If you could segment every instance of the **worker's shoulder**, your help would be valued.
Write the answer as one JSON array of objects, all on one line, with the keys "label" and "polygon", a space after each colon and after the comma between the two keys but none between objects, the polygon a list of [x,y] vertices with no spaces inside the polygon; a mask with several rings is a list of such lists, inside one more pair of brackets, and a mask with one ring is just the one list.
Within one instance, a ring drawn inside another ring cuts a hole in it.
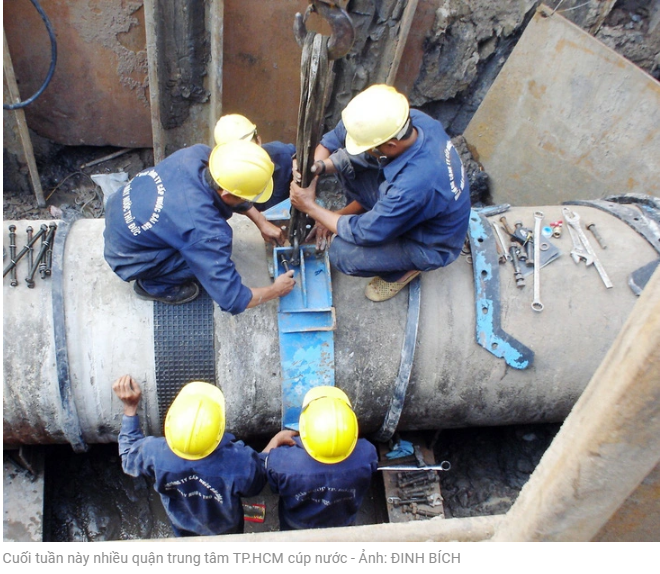
[{"label": "worker's shoulder", "polygon": [[174,161],[178,161],[183,159],[188,160],[194,159],[194,158],[207,161],[211,152],[211,148],[204,144],[196,144],[179,149],[163,160],[163,162]]},{"label": "worker's shoulder", "polygon": [[293,156],[295,154],[296,150],[294,145],[278,141],[272,141],[261,145],[263,146],[261,147],[268,153],[271,158],[275,156],[281,155],[285,155],[289,157]]}]

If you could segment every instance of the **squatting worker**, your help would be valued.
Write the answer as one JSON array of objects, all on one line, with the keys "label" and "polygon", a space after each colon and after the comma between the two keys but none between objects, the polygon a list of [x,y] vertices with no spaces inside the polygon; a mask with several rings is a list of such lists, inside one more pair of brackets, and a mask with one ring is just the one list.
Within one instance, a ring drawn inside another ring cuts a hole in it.
[{"label": "squatting worker", "polygon": [[251,141],[261,146],[267,153],[274,165],[274,171],[272,177],[274,186],[271,198],[267,202],[255,204],[255,208],[262,212],[279,203],[289,198],[289,190],[292,179],[293,161],[296,151],[295,146],[278,141],[263,143],[261,137],[258,133],[257,126],[244,116],[240,114],[226,114],[219,119],[214,129],[214,137],[216,145],[220,145],[237,140]]},{"label": "squatting worker", "polygon": [[140,298],[178,305],[192,300],[201,292],[195,278],[223,310],[235,314],[290,292],[296,283],[291,272],[278,276],[274,283],[265,287],[249,288],[243,284],[232,260],[232,229],[227,221],[235,213],[243,213],[255,223],[265,240],[277,244],[283,244],[283,231],[268,221],[252,204],[269,200],[273,189],[272,175],[274,167],[267,153],[256,143],[245,141],[235,141],[213,148],[199,144],[176,151],[157,165],[138,174],[122,189],[108,199],[105,218],[105,259],[116,274],[125,281],[135,281],[134,290]]},{"label": "squatting worker", "polygon": [[345,274],[374,278],[367,285],[365,293],[371,301],[384,301],[394,296],[419,273],[448,265],[458,257],[466,236],[470,211],[469,184],[459,156],[440,122],[417,110],[410,110],[407,98],[388,85],[373,85],[352,99],[342,113],[342,119],[335,129],[324,135],[316,150],[312,173],[337,173],[349,202],[340,211],[332,212],[315,203],[316,177],[309,188],[303,189],[294,181],[291,186],[291,204],[317,221],[314,231],[318,241],[329,233],[336,234],[329,249],[330,262]]},{"label": "squatting worker", "polygon": [[369,489],[372,475],[377,469],[378,458],[374,445],[365,439],[358,439],[358,421],[347,395],[338,388],[330,386],[318,386],[307,392],[304,398],[299,423],[299,433],[289,430],[281,431],[273,437],[261,454],[271,489],[279,495],[279,517],[281,530],[305,529],[347,526],[355,524],[358,511],[365,495]]},{"label": "squatting worker", "polygon": [[127,374],[113,383],[113,390],[125,406],[118,442],[124,472],[133,477],[143,476],[154,481],[153,487],[160,496],[176,536],[211,535],[243,532],[244,518],[241,497],[256,496],[265,484],[265,474],[258,454],[225,431],[225,402],[222,390],[206,382],[190,382],[182,388],[167,412],[164,428],[165,437],[144,437],[137,412],[141,396],[140,385]]}]

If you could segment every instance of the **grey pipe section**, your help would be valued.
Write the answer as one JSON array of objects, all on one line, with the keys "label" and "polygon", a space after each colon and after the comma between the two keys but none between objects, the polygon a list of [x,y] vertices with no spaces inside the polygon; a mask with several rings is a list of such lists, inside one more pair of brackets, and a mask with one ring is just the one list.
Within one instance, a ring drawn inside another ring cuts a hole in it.
[{"label": "grey pipe section", "polygon": [[[569,256],[571,245],[567,232],[556,243],[563,255],[541,271],[545,311],[536,314],[531,310],[532,280],[529,274],[526,289],[516,289],[511,266],[500,266],[503,329],[535,352],[534,366],[523,371],[511,368],[475,343],[475,308],[472,267],[464,256],[446,268],[423,274],[420,323],[412,374],[398,429],[412,430],[562,421],[567,416],[623,325],[637,298],[627,286],[628,274],[657,257],[652,247],[624,223],[602,211],[581,206],[578,211],[610,238],[617,237],[599,256],[615,286],[606,290],[595,269],[575,264]],[[136,299],[131,286],[116,278],[103,259],[103,221],[84,219],[72,224],[64,250],[63,282],[70,383],[84,441],[88,444],[115,441],[121,421],[121,405],[111,392],[111,381],[128,372],[142,382],[145,391],[141,416],[145,433],[160,434],[154,368],[152,303]],[[52,296],[50,280],[38,281],[34,289],[11,286],[4,282],[4,383],[3,424],[5,445],[67,443],[65,421],[58,390],[53,332]],[[336,384],[351,396],[364,434],[375,432],[383,422],[399,368],[407,310],[407,296],[404,292],[386,303],[371,303],[363,295],[366,280],[333,272],[333,296],[336,309],[335,356]],[[280,429],[281,409],[277,300],[233,317],[215,308],[216,377],[227,398],[227,428],[242,438],[273,433]],[[256,228],[242,215],[231,218],[235,236],[233,257],[247,286],[261,286],[269,281],[264,244]],[[561,218],[561,206],[511,208],[506,218],[532,224],[534,210],[544,211],[548,222]],[[21,231],[29,222],[14,222]]]}]

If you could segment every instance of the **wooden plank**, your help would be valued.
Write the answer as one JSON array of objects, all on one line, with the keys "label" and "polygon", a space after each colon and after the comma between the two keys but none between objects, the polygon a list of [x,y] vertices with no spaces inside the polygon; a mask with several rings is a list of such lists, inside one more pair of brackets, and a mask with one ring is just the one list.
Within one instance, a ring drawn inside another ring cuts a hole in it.
[{"label": "wooden plank", "polygon": [[415,12],[417,8],[418,0],[409,0],[406,4],[399,26],[399,32],[396,43],[394,52],[385,84],[394,85],[396,77],[412,23],[414,19]]},{"label": "wooden plank", "polygon": [[208,145],[213,146],[215,142],[213,138],[213,129],[217,121],[222,114],[223,76],[223,66],[224,56],[223,49],[224,27],[224,0],[212,0],[210,8],[209,27],[211,39],[211,60],[209,66],[209,77],[211,94],[210,99],[209,116]]},{"label": "wooden plank", "polygon": [[145,23],[149,86],[153,147],[154,163],[156,164],[164,159],[164,144],[165,136],[160,115],[160,95],[158,78],[159,76],[159,63],[156,28],[156,0],[144,0]]},{"label": "wooden plank", "polygon": [[[179,149],[202,142],[211,145],[213,141],[213,129],[222,109],[222,84],[224,0],[215,0],[203,7],[192,0],[144,0],[147,55],[149,75],[152,132],[155,164]],[[211,37],[208,52],[201,36],[207,32]]]},{"label": "wooden plank", "polygon": [[[32,143],[30,138],[25,114],[23,108],[13,110],[8,110],[10,116],[14,117],[22,149],[23,158],[27,164],[33,189],[39,207],[46,207],[46,201],[43,192],[36,164]],[[8,104],[12,105],[21,101],[20,93],[17,84],[6,35],[3,27],[3,62],[4,78],[7,88]]]}]

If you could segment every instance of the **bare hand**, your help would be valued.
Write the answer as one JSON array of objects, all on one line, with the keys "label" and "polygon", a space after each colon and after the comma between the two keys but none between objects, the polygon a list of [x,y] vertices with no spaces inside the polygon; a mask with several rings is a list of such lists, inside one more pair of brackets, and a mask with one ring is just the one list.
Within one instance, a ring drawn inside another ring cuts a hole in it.
[{"label": "bare hand", "polygon": [[274,448],[285,445],[291,446],[295,446],[295,442],[292,437],[298,436],[299,433],[296,431],[286,429],[279,432],[271,439],[262,452],[267,453]]},{"label": "bare hand", "polygon": [[285,273],[277,277],[273,285],[277,292],[277,297],[281,297],[286,295],[290,293],[294,288],[296,283],[294,279],[294,270],[290,270]]},{"label": "bare hand", "polygon": [[334,235],[333,233],[321,224],[317,222],[308,235],[305,239],[306,242],[316,239],[316,249],[320,251],[324,250],[331,242]]},{"label": "bare hand", "polygon": [[303,188],[294,181],[293,180],[290,186],[290,197],[292,206],[300,211],[307,213],[315,205],[316,195],[316,187],[318,178],[314,178],[309,187]]},{"label": "bare hand", "polygon": [[122,402],[124,406],[124,414],[128,416],[135,416],[137,413],[137,408],[141,398],[142,392],[138,383],[129,375],[124,375],[115,381],[112,386],[113,390],[117,396]]},{"label": "bare hand", "polygon": [[271,243],[276,246],[280,246],[284,244],[284,236],[283,232],[280,228],[268,221],[261,224],[259,228],[262,236],[267,243]]}]

